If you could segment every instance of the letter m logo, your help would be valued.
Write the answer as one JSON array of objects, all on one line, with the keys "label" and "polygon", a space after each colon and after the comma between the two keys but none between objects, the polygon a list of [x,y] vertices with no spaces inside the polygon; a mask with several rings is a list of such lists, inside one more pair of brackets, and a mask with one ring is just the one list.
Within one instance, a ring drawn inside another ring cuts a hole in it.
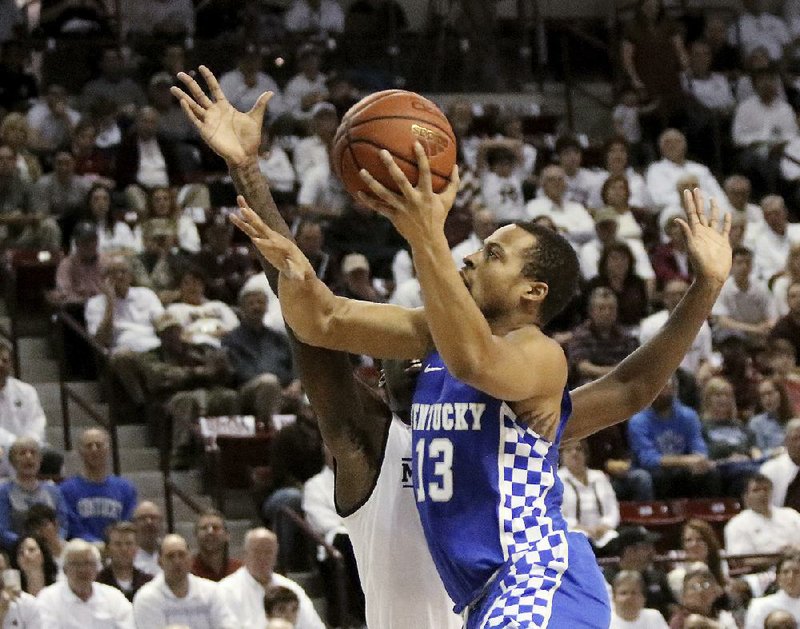
[{"label": "letter m logo", "polygon": [[401,481],[402,487],[407,488],[413,488],[413,484],[412,467],[411,458],[403,458],[401,465]]}]

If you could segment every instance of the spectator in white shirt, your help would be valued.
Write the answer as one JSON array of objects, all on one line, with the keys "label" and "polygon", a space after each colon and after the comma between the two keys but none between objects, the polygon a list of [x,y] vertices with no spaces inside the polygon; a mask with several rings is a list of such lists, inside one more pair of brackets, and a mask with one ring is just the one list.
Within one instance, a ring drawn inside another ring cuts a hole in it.
[{"label": "spectator in white shirt", "polygon": [[[641,321],[639,333],[640,344],[643,345],[656,335],[666,324],[669,317],[688,291],[689,283],[682,279],[677,278],[669,281],[665,284],[662,293],[662,301],[664,305],[664,309],[649,316]],[[681,363],[682,368],[691,374],[696,374],[702,365],[706,364],[710,360],[712,353],[712,333],[708,323],[704,322]]]},{"label": "spectator in white shirt", "polygon": [[329,150],[338,126],[338,116],[335,106],[327,102],[319,102],[312,106],[309,113],[310,118],[309,125],[310,135],[298,141],[293,152],[293,161],[296,174],[301,184],[311,169],[316,166],[322,166],[329,167]]},{"label": "spectator in white shirt", "polygon": [[273,125],[265,125],[262,135],[262,141],[259,151],[258,163],[260,172],[266,177],[273,195],[279,194],[283,196],[294,198],[295,193],[296,175],[291,161],[285,149],[276,142],[273,133],[274,129]]},{"label": "spectator in white shirt", "polygon": [[744,629],[762,629],[771,627],[765,621],[771,613],[780,610],[787,612],[795,622],[795,628],[800,622],[800,552],[796,547],[783,553],[777,565],[777,579],[778,591],[774,594],[760,598],[753,599],[747,612]]},{"label": "spectator in white shirt", "polygon": [[798,126],[795,114],[790,105],[779,97],[778,76],[775,70],[767,69],[756,73],[753,78],[755,94],[738,105],[735,112],[732,129],[732,141],[739,150],[738,163],[743,172],[749,176],[759,196],[776,189],[780,173],[780,160],[784,147],[798,135]]},{"label": "spectator in white shirt", "polygon": [[160,628],[171,624],[186,625],[194,629],[243,629],[231,610],[222,591],[216,583],[190,574],[191,556],[186,542],[181,536],[172,534],[166,536],[161,544],[160,563],[163,572],[141,588],[134,597],[133,608],[136,626],[140,628]]},{"label": "spectator in white shirt", "polygon": [[760,467],[760,473],[770,479],[773,485],[772,500],[773,506],[778,507],[786,506],[788,488],[796,478],[800,468],[800,418],[795,418],[786,423],[785,429],[784,446],[785,450],[782,454],[767,461]]},{"label": "spectator in white shirt", "polygon": [[609,629],[667,629],[668,625],[659,611],[655,609],[645,608],[644,582],[640,573],[632,570],[623,570],[616,575],[612,584],[612,596],[613,610]]},{"label": "spectator in white shirt", "polygon": [[705,107],[714,112],[726,116],[731,113],[736,103],[730,84],[726,76],[721,73],[711,71],[713,57],[710,45],[703,40],[697,40],[690,46],[689,69],[682,74],[683,89]]},{"label": "spectator in white shirt", "polygon": [[5,629],[47,629],[42,623],[41,615],[36,598],[24,591],[19,592],[15,595],[10,593],[3,582],[2,575],[9,566],[9,561],[4,551],[0,551],[0,628]]},{"label": "spectator in white shirt", "polygon": [[732,175],[724,181],[723,186],[727,199],[729,203],[733,219],[742,218],[747,222],[749,228],[748,241],[752,239],[762,227],[764,222],[763,212],[757,204],[751,202],[752,186],[749,179],[742,175]]},{"label": "spectator in white shirt", "polygon": [[131,605],[120,591],[110,586],[94,582],[101,564],[100,554],[95,546],[83,540],[75,539],[67,543],[64,552],[64,564],[63,569],[67,580],[61,580],[45,588],[39,593],[37,598],[42,618],[42,625],[48,629],[135,629]]},{"label": "spectator in white shirt", "polygon": [[753,242],[753,251],[755,258],[757,275],[767,282],[774,276],[782,271],[785,267],[792,245],[800,242],[800,226],[789,224],[788,219],[788,212],[783,198],[777,195],[769,195],[762,200],[761,205],[764,219],[764,223]]},{"label": "spectator in white shirt", "polygon": [[[525,216],[525,209],[521,178],[518,171],[518,166],[521,159],[521,151],[514,152],[507,144],[497,144],[497,141],[492,140],[482,143],[479,153],[478,162],[481,181],[481,190],[480,195],[482,205],[492,213],[496,221],[502,224],[524,220]],[[493,145],[487,146],[490,141]],[[519,143],[517,148],[522,149]]]},{"label": "spectator in white shirt", "polygon": [[[605,146],[605,170],[594,173],[593,187],[590,192],[588,203],[588,207],[595,208],[613,204],[603,197],[603,191],[609,178],[613,176],[626,178],[628,197],[626,203],[632,207],[650,209],[652,202],[649,196],[644,178],[629,165],[629,149],[628,144],[623,137],[618,136],[610,139]],[[628,228],[634,228],[625,222],[621,227],[620,236],[624,238],[631,236],[641,237],[641,228],[636,225],[636,234],[627,234]]]},{"label": "spectator in white shirt", "polygon": [[745,12],[730,26],[728,34],[729,43],[739,47],[743,57],[749,55],[755,48],[762,47],[766,48],[770,57],[774,62],[783,59],[784,49],[790,41],[789,29],[783,20],[767,11],[764,0],[743,0]]},{"label": "spectator in white shirt", "polygon": [[562,512],[570,529],[584,532],[596,548],[602,548],[612,539],[617,536],[616,529],[620,522],[619,505],[610,481],[602,471],[587,468],[586,444],[582,441],[570,443],[562,447],[560,455],[561,463],[558,473],[564,487]]},{"label": "spectator in white shirt", "polygon": [[555,148],[560,164],[566,175],[567,186],[566,199],[586,207],[588,203],[597,175],[588,169],[582,167],[583,149],[576,137],[562,136],[556,141]]},{"label": "spectator in white shirt", "polygon": [[285,109],[280,89],[274,79],[263,71],[263,60],[260,50],[252,45],[248,45],[242,52],[236,68],[222,75],[219,80],[220,87],[232,105],[240,111],[249,111],[264,92],[271,91],[273,95],[269,102],[267,114],[271,119],[282,113]]},{"label": "spectator in white shirt", "polygon": [[737,247],[733,252],[733,262],[730,276],[726,281],[718,298],[712,309],[712,319],[715,338],[719,341],[732,336],[750,338],[755,341],[763,341],[777,320],[777,312],[773,297],[765,283],[752,277],[753,263],[753,253],[745,247]]},{"label": "spectator in white shirt", "polygon": [[345,15],[337,0],[294,0],[284,15],[284,27],[291,33],[304,33],[326,37],[343,33],[345,24]]},{"label": "spectator in white shirt", "polygon": [[451,254],[458,268],[464,267],[464,258],[474,253],[483,247],[483,241],[497,229],[497,224],[491,211],[477,206],[472,212],[472,230],[467,238],[453,247],[451,250]]},{"label": "spectator in white shirt", "polygon": [[298,73],[288,81],[284,88],[284,101],[286,110],[297,118],[303,118],[307,116],[314,105],[327,99],[328,93],[325,74],[321,72],[322,56],[321,51],[315,44],[307,43],[299,48],[296,56],[298,69]]},{"label": "spectator in white shirt", "polygon": [[325,625],[318,616],[309,597],[297,583],[274,572],[274,566],[277,555],[278,543],[276,535],[264,527],[251,530],[245,535],[245,547],[244,566],[219,582],[219,590],[234,611],[236,618],[235,626],[239,629],[262,629],[266,621],[264,598],[266,590],[273,586],[283,586],[293,591],[299,599],[299,608],[296,629],[324,629]]},{"label": "spectator in white shirt", "polygon": [[[728,554],[759,554],[780,552],[785,548],[797,543],[800,538],[800,513],[790,508],[772,506],[772,481],[762,474],[756,473],[748,480],[743,499],[745,509],[732,518],[724,527],[725,548]],[[763,570],[773,566],[773,559],[754,558],[743,560],[750,568]]]},{"label": "spectator in white shirt", "polygon": [[647,187],[654,204],[660,208],[669,206],[676,207],[681,206],[682,200],[679,195],[677,184],[682,177],[693,176],[697,178],[699,186],[709,198],[716,198],[722,208],[727,208],[727,203],[720,185],[706,166],[686,159],[687,151],[687,145],[685,137],[681,132],[675,129],[668,129],[661,134],[659,141],[659,149],[662,159],[651,164],[647,171],[646,176]]},{"label": "spectator in white shirt", "polygon": [[581,244],[586,242],[594,236],[594,222],[591,216],[584,206],[566,199],[567,184],[566,175],[562,167],[555,165],[549,165],[542,172],[540,178],[542,188],[539,196],[526,204],[526,214],[532,219],[543,215],[549,217],[556,225],[559,231],[563,233],[573,244]]},{"label": "spectator in white shirt", "polygon": [[43,98],[28,111],[27,120],[32,133],[31,142],[31,147],[39,151],[50,152],[60,148],[67,148],[70,142],[72,131],[81,118],[80,114],[68,106],[66,89],[62,86],[53,84],[48,87]]},{"label": "spectator in white shirt", "polygon": [[161,539],[163,532],[163,516],[159,507],[151,501],[142,501],[137,505],[132,518],[136,531],[137,552],[134,561],[134,566],[144,572],[154,575],[162,572],[158,562]]}]

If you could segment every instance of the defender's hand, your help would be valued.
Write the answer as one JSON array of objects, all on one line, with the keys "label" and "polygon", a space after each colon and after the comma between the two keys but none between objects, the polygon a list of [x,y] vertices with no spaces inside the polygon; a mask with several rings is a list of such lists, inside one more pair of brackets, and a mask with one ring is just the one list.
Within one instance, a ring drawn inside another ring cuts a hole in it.
[{"label": "defender's hand", "polygon": [[685,235],[691,265],[697,277],[721,284],[728,278],[732,261],[732,251],[729,239],[731,220],[730,214],[725,214],[721,230],[719,223],[720,210],[716,198],[710,200],[711,210],[710,217],[707,217],[704,208],[704,197],[701,190],[697,188],[692,191],[684,191],[687,220],[677,219]]},{"label": "defender's hand", "polygon": [[215,76],[206,66],[200,65],[199,70],[208,86],[212,98],[209,98],[196,81],[186,73],[181,72],[177,76],[190,92],[191,96],[178,87],[172,86],[169,91],[180,101],[182,109],[198,130],[206,143],[231,166],[238,166],[249,158],[257,157],[260,144],[263,119],[268,102],[273,95],[271,91],[261,94],[252,109],[246,113],[238,111],[227,100]]}]

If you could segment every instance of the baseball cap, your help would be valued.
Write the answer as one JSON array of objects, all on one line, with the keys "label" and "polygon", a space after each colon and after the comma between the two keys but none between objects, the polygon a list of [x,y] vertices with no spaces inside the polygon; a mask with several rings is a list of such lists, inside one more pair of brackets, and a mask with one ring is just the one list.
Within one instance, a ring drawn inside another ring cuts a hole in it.
[{"label": "baseball cap", "polygon": [[650,531],[643,526],[637,525],[627,525],[617,528],[618,536],[609,542],[609,550],[615,554],[619,555],[623,552],[625,548],[641,543],[653,543],[661,539],[661,535],[657,533]]},{"label": "baseball cap", "polygon": [[351,253],[343,258],[341,266],[342,273],[346,275],[356,270],[362,269],[369,273],[370,269],[370,265],[366,257],[361,254]]}]

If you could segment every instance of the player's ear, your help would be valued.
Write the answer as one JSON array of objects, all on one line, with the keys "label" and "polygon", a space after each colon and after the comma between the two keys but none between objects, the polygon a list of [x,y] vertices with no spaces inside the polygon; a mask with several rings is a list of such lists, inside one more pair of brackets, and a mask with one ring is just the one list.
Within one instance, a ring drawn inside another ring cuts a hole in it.
[{"label": "player's ear", "polygon": [[528,281],[525,290],[522,296],[523,303],[527,306],[540,306],[546,297],[549,289],[546,283],[539,281]]}]

